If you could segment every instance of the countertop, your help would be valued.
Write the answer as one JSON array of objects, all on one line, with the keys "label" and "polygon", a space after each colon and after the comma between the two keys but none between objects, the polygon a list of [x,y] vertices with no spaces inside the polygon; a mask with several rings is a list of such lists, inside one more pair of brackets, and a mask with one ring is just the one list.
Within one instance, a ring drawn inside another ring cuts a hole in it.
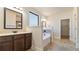
[{"label": "countertop", "polygon": [[33,32],[19,32],[15,33],[1,33],[0,36],[4,36],[15,35],[22,34],[31,33]]}]

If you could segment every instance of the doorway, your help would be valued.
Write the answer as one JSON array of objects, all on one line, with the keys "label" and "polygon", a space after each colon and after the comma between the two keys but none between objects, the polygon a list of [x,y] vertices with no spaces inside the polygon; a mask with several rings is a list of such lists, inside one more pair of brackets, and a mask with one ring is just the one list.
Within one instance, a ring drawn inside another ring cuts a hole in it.
[{"label": "doorway", "polygon": [[69,26],[70,28],[69,22],[70,24],[69,19],[64,19],[62,20],[61,21],[61,39],[68,39],[69,41],[69,35],[70,37],[69,33],[70,31]]}]

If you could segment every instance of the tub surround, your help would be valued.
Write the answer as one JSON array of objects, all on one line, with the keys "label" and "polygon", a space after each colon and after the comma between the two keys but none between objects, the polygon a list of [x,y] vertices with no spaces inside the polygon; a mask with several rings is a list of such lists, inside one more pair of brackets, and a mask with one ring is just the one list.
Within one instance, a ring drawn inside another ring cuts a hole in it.
[{"label": "tub surround", "polygon": [[45,33],[47,32],[43,33],[43,48],[49,44],[51,39],[51,34],[49,33]]},{"label": "tub surround", "polygon": [[51,41],[52,34],[51,29],[50,29],[46,27],[44,27],[43,30],[43,48],[47,46]]}]

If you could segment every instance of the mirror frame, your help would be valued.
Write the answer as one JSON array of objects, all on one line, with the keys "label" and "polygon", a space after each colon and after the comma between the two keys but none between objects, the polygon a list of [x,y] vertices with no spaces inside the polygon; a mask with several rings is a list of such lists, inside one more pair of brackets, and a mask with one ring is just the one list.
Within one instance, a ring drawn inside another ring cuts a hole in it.
[{"label": "mirror frame", "polygon": [[[6,8],[4,8],[4,29],[22,29],[23,25],[22,19],[23,21],[22,16],[23,16],[22,13],[16,11]],[[8,10],[13,11],[13,12],[21,14],[21,28],[17,28],[17,19],[16,22],[16,27],[14,28],[7,28],[6,25],[6,20],[7,22],[6,17],[6,11]]]}]

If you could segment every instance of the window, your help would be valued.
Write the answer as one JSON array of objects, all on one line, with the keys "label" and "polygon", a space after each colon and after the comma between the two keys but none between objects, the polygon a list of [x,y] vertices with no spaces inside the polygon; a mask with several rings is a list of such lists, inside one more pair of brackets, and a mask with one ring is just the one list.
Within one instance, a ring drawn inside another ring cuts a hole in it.
[{"label": "window", "polygon": [[29,25],[30,27],[34,27],[39,26],[39,16],[36,14],[32,12],[29,12]]}]

